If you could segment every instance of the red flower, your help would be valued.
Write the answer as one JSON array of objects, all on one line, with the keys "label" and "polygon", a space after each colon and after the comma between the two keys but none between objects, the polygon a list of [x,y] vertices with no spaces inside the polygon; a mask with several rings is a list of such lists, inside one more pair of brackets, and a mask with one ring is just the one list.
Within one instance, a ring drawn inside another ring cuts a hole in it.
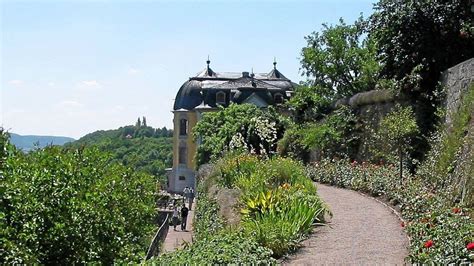
[{"label": "red flower", "polygon": [[403,222],[401,222],[401,227],[405,227],[405,223]]},{"label": "red flower", "polygon": [[461,208],[456,207],[454,208],[453,208],[452,212],[453,210],[453,213],[457,214],[461,212]]},{"label": "red flower", "polygon": [[474,242],[469,242],[471,243],[467,244],[466,248],[469,250],[473,250],[474,248]]},{"label": "red flower", "polygon": [[429,248],[433,246],[433,241],[431,240],[429,240],[425,242],[424,245],[425,248]]}]

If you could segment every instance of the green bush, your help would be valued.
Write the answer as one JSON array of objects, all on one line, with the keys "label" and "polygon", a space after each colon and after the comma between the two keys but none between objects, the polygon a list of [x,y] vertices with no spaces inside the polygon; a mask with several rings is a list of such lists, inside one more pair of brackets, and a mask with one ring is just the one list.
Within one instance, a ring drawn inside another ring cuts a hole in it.
[{"label": "green bush", "polygon": [[[454,263],[459,264],[463,263],[468,264],[473,262],[474,257],[474,253],[466,248],[468,243],[474,242],[474,222],[459,208],[445,208],[426,213],[421,217],[408,223],[407,227],[407,231],[411,238],[410,248],[411,252],[410,259],[414,262],[426,264],[450,264]],[[425,243],[431,240],[433,244],[431,247],[425,247]]]},{"label": "green bush", "polygon": [[247,154],[234,154],[226,157],[217,163],[214,172],[221,176],[226,180],[223,184],[240,190],[243,219],[242,225],[245,231],[262,245],[271,249],[275,257],[279,257],[296,248],[297,244],[311,229],[314,222],[321,222],[323,215],[326,210],[322,202],[316,194],[316,189],[312,182],[305,174],[303,164],[290,159],[277,157],[269,159],[258,159],[254,156]]},{"label": "green bush", "polygon": [[55,147],[40,149],[24,154],[16,150],[9,143],[2,142],[0,149],[6,153],[1,165],[0,240],[2,252],[1,263],[15,263],[66,264],[96,262],[111,264],[115,262],[139,262],[143,257],[154,228],[153,224],[155,199],[155,179],[149,175],[137,173],[120,165],[110,163],[107,157],[96,149],[65,150]]},{"label": "green bush", "polygon": [[231,104],[231,105],[216,112],[206,113],[193,129],[194,138],[199,139],[200,144],[196,154],[196,160],[199,165],[210,161],[214,161],[221,157],[226,151],[245,151],[263,155],[267,155],[276,151],[276,141],[281,137],[287,122],[283,117],[276,112],[274,108],[261,109],[251,104]]},{"label": "green bush", "polygon": [[257,242],[240,231],[231,229],[226,229],[215,234],[194,242],[185,248],[171,253],[165,254],[151,261],[152,264],[165,265],[226,265],[230,264],[237,265],[272,265],[277,263],[271,256],[272,251],[259,245]]},{"label": "green bush", "polygon": [[356,122],[356,118],[348,107],[342,107],[316,122],[309,122],[299,125],[292,125],[285,133],[283,137],[278,144],[279,153],[282,155],[290,156],[304,160],[307,154],[312,150],[316,149],[324,157],[342,156],[343,157],[350,156],[354,151],[354,145],[358,139],[353,133],[353,129]]}]

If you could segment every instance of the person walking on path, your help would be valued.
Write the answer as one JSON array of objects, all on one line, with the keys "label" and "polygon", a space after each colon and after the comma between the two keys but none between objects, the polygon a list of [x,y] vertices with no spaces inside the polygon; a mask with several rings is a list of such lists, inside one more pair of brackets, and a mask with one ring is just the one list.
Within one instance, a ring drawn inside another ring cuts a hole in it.
[{"label": "person walking on path", "polygon": [[187,220],[188,215],[189,211],[189,210],[185,205],[184,203],[181,209],[181,220],[182,218],[181,226],[181,230],[184,231],[186,230]]},{"label": "person walking on path", "polygon": [[194,197],[195,197],[195,193],[193,188],[189,188],[189,196],[188,200],[189,200],[188,202],[189,210],[193,209],[192,208]]},{"label": "person walking on path", "polygon": [[179,214],[178,210],[176,206],[174,206],[173,214],[172,217],[172,221],[174,229],[174,231],[176,231],[176,227],[178,223],[179,218]]}]

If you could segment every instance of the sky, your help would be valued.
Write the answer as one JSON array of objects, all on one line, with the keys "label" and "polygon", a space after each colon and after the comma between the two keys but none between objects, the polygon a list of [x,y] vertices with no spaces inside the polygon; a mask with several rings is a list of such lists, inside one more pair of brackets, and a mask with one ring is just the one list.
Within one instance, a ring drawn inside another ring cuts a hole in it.
[{"label": "sky", "polygon": [[335,24],[341,16],[346,22],[352,22],[362,13],[366,17],[372,13],[373,1],[364,0],[264,1],[106,1],[46,1],[40,0],[20,1],[0,0],[0,87],[0,126],[12,132],[24,135],[51,135],[77,138],[97,130],[113,129],[126,125],[134,124],[138,117],[146,116],[148,126],[172,128],[172,112],[173,100],[180,86],[192,76],[204,69],[209,54],[212,69],[217,72],[240,72],[244,71],[269,72],[275,56],[278,70],[295,82],[305,79],[300,75],[300,50],[306,43],[304,37],[315,31],[320,31],[323,23]]}]

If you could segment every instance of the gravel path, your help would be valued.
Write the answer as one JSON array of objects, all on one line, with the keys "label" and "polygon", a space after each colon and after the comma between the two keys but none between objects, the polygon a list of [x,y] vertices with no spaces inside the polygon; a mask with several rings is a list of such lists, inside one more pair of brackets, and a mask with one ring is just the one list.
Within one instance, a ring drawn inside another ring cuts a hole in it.
[{"label": "gravel path", "polygon": [[362,195],[354,191],[323,185],[317,183],[318,193],[323,200],[329,205],[334,217],[328,220],[328,225],[315,228],[314,233],[306,240],[302,242],[302,247],[294,254],[289,257],[283,264],[296,265],[324,265],[333,264],[370,265],[402,265],[408,254],[408,239],[403,230],[398,219],[389,208],[383,205],[372,198]]}]

